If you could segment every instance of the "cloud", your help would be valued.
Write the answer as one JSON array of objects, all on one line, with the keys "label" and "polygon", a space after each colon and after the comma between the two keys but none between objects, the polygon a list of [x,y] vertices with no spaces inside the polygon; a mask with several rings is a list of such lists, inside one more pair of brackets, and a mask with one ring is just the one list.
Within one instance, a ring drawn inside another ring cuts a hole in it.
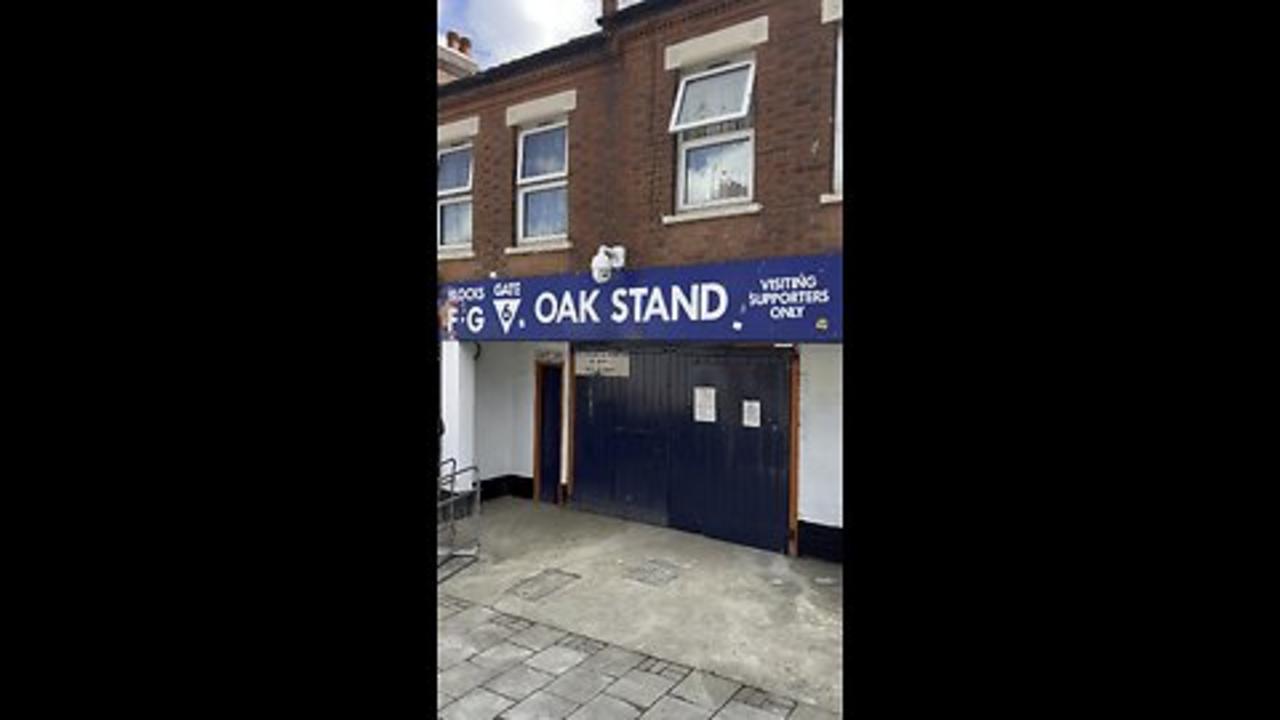
[{"label": "cloud", "polygon": [[472,54],[482,67],[489,67],[532,54],[597,30],[596,19],[600,13],[600,0],[447,0],[438,0],[439,19],[438,38],[442,38],[447,29],[455,29],[472,39]]}]

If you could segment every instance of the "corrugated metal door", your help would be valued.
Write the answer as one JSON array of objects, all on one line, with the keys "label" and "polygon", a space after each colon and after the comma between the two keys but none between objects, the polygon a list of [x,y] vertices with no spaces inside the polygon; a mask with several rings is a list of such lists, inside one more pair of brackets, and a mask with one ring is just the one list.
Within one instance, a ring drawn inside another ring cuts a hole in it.
[{"label": "corrugated metal door", "polygon": [[668,436],[664,421],[669,412],[667,383],[668,367],[660,350],[630,351],[630,377],[576,377],[575,468],[573,503],[581,508],[664,526],[667,522],[666,499],[667,488]]},{"label": "corrugated metal door", "polygon": [[[788,354],[771,349],[623,346],[610,349],[630,354],[630,378],[577,377],[574,504],[583,508],[700,533],[713,537],[778,551],[786,550],[790,423]],[[697,387],[714,389],[715,422],[695,422],[694,396]],[[759,422],[744,423],[744,399],[759,407]]]}]

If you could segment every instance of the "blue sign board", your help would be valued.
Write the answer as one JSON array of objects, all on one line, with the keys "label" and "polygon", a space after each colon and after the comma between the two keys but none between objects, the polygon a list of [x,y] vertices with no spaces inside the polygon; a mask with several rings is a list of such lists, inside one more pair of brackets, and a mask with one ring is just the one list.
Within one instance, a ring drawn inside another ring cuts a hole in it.
[{"label": "blue sign board", "polygon": [[609,282],[597,283],[588,272],[554,276],[465,282],[442,286],[438,300],[442,339],[497,341],[712,341],[843,342],[842,255],[792,257],[665,268],[626,269],[615,272]]}]

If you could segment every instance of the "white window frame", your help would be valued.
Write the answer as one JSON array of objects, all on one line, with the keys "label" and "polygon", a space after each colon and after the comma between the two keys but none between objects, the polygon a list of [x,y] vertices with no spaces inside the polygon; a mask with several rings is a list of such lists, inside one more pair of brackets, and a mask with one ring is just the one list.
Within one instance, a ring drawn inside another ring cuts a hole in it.
[{"label": "white window frame", "polygon": [[470,159],[468,167],[467,182],[465,186],[442,191],[437,188],[436,221],[437,249],[457,250],[471,249],[474,244],[474,203],[472,203],[472,238],[465,244],[444,244],[441,223],[443,206],[465,202],[472,202],[472,190],[474,182],[475,166],[475,153],[472,141],[469,140],[438,148],[437,155],[437,167],[439,167],[441,158],[445,155],[465,150],[470,150]]},{"label": "white window frame", "polygon": [[[516,225],[517,245],[534,244],[561,241],[568,239],[569,204],[568,200],[569,140],[569,125],[567,117],[559,120],[521,127],[518,133],[517,142],[516,187],[517,221]],[[524,217],[525,196],[531,192],[544,191],[562,187],[566,188],[566,233],[537,236],[525,236]],[[549,131],[563,127],[565,132],[564,157],[564,166],[562,171],[526,178],[521,177],[523,169],[524,141],[527,136]]]},{"label": "white window frame", "polygon": [[[680,77],[675,103],[673,107],[669,127],[669,133],[677,133],[709,125],[741,119],[750,113],[756,61],[752,58],[720,65]],[[688,83],[704,78],[737,70],[743,67],[748,67],[747,81],[744,87],[744,95],[740,104],[741,110],[720,116],[677,124]]]},{"label": "white window frame", "polygon": [[[736,205],[753,202],[754,196],[754,127],[685,141],[677,137],[678,153],[678,167],[676,208],[678,212],[682,212],[731,205]],[[751,161],[748,169],[747,182],[747,197],[729,198],[693,204],[686,204],[685,197],[687,154],[689,150],[710,145],[724,144],[737,141],[746,139]]]},{"label": "white window frame", "polygon": [[843,24],[841,21],[837,27],[835,114],[834,133],[833,190],[836,195],[843,195],[843,65]]}]

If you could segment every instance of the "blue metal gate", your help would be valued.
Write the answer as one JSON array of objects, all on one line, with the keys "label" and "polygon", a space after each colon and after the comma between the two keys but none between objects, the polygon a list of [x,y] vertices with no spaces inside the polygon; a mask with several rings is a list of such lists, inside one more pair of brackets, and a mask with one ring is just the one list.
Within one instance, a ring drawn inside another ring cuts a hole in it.
[{"label": "blue metal gate", "polygon": [[[605,349],[629,354],[629,377],[576,377],[573,505],[580,508],[689,531],[770,550],[785,551],[787,543],[790,442],[789,350],[695,346],[665,347],[633,344],[605,348],[584,346],[579,350]],[[703,388],[704,408],[704,421],[695,420],[695,388]],[[706,412],[714,405],[714,421]]]}]

